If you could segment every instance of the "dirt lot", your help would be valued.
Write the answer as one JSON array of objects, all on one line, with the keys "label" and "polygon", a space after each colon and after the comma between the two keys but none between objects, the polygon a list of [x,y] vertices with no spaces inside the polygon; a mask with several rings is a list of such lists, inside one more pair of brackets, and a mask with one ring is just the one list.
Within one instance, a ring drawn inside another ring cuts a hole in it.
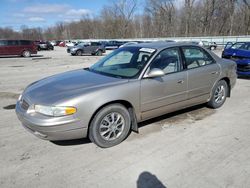
[{"label": "dirt lot", "polygon": [[44,57],[52,57],[48,59],[35,60],[16,57],[8,58],[0,58],[0,111],[1,115],[0,122],[0,187],[106,187],[170,187],[200,187],[204,188],[219,187],[250,187],[250,124],[249,120],[250,108],[250,79],[238,79],[237,84],[232,93],[232,97],[228,99],[223,107],[217,110],[208,109],[204,106],[199,106],[160,117],[140,124],[139,134],[132,133],[126,141],[119,145],[108,149],[99,148],[85,139],[72,141],[52,142],[41,140],[32,135],[22,127],[15,114],[14,105],[18,96],[27,85],[34,81],[53,74],[89,66],[101,57],[89,56],[73,57],[67,54],[65,48],[56,48],[55,51],[39,52]]}]

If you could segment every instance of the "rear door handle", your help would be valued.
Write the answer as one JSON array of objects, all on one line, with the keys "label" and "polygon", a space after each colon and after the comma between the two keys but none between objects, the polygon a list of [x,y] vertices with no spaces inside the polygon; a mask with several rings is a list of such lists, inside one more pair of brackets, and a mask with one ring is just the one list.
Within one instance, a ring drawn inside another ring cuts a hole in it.
[{"label": "rear door handle", "polygon": [[184,82],[184,80],[180,80],[176,83],[183,84]]}]

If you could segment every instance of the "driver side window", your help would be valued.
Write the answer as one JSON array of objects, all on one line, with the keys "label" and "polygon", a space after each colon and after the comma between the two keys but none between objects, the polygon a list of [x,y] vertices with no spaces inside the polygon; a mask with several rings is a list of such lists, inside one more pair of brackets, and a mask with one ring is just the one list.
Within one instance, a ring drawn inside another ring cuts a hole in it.
[{"label": "driver side window", "polygon": [[167,74],[176,72],[180,71],[180,64],[181,66],[180,59],[179,50],[176,48],[172,48],[170,49],[166,49],[160,52],[153,61],[151,65],[150,66],[150,70],[154,69],[152,68],[157,68],[163,70],[164,73]]}]

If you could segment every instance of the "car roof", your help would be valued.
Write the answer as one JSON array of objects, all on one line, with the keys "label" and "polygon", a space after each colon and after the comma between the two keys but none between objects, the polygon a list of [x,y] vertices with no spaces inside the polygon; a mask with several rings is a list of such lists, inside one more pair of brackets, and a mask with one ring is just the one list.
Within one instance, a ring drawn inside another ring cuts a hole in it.
[{"label": "car roof", "polygon": [[242,42],[239,41],[234,44],[238,43],[241,43],[250,44],[250,42],[246,42],[242,41]]},{"label": "car roof", "polygon": [[147,48],[151,48],[155,49],[160,50],[171,47],[189,46],[200,46],[189,42],[166,42],[162,41],[164,42],[159,42],[143,43],[133,44],[128,47],[136,47]]}]

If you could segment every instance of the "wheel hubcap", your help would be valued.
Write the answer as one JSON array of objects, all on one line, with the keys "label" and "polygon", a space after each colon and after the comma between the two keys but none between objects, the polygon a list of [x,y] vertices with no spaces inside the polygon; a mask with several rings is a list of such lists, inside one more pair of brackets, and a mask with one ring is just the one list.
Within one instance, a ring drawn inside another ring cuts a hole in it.
[{"label": "wheel hubcap", "polygon": [[219,85],[221,86],[218,86],[215,92],[215,102],[218,104],[223,102],[225,98],[226,93],[225,92],[225,87],[223,85]]},{"label": "wheel hubcap", "polygon": [[29,52],[28,51],[24,51],[26,52],[24,53],[27,58],[29,56]]},{"label": "wheel hubcap", "polygon": [[117,139],[122,133],[124,129],[125,123],[125,121],[123,117],[120,113],[116,112],[114,112],[107,114],[101,121],[99,130],[99,134],[100,134],[102,138],[109,141]]}]

